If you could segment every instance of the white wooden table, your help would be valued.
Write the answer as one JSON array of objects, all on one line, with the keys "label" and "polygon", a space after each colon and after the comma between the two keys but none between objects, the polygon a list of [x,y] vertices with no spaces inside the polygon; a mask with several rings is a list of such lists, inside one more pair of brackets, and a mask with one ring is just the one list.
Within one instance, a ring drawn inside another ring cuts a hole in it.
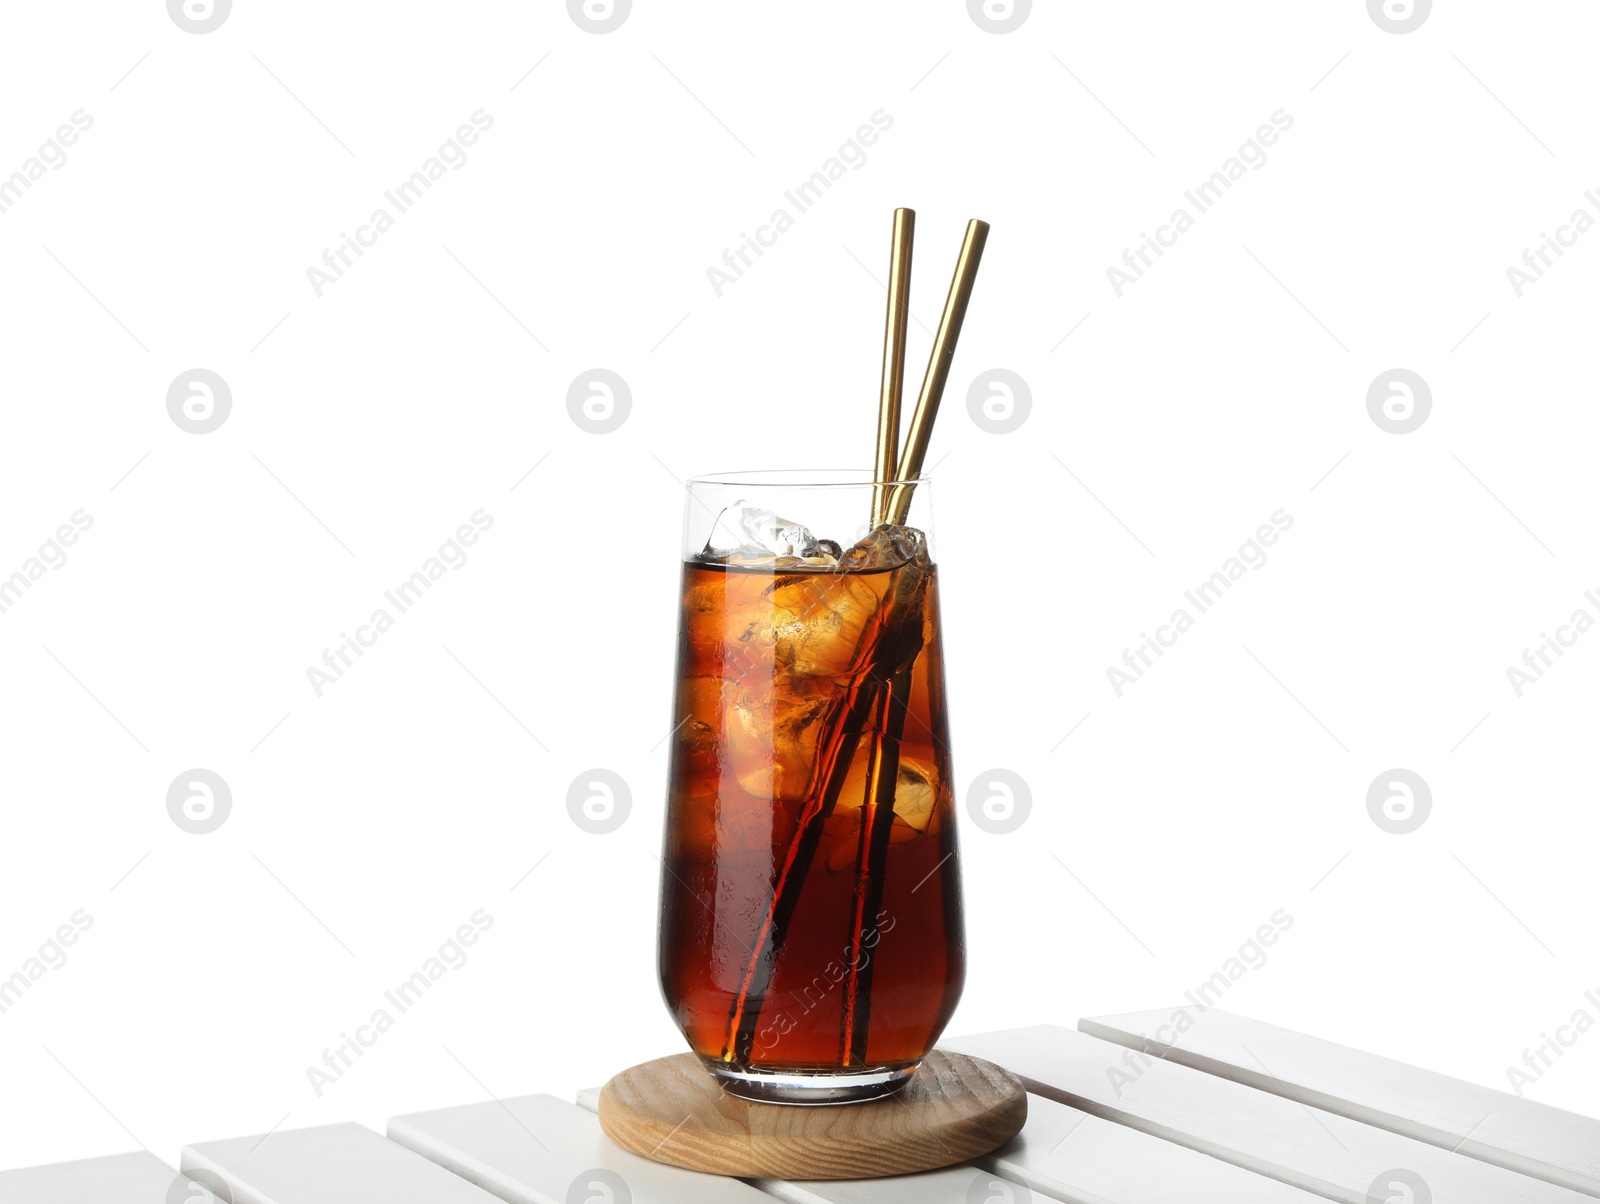
[{"label": "white wooden table", "polygon": [[597,1091],[570,1102],[538,1095],[394,1117],[383,1135],[350,1123],[199,1143],[181,1151],[182,1175],[147,1152],[0,1173],[0,1204],[206,1204],[212,1184],[233,1204],[752,1204],[775,1198],[795,1204],[1010,1204],[1062,1200],[1080,1204],[1370,1204],[1573,1204],[1600,1199],[1600,1122],[1226,1013],[1168,1009],[1084,1020],[1079,1031],[1048,1026],[950,1040],[948,1047],[995,1061],[1023,1078],[1031,1093],[1028,1125],[1016,1141],[974,1164],[888,1180],[806,1183],[721,1179],[661,1166],[625,1152],[605,1138],[594,1115]]}]

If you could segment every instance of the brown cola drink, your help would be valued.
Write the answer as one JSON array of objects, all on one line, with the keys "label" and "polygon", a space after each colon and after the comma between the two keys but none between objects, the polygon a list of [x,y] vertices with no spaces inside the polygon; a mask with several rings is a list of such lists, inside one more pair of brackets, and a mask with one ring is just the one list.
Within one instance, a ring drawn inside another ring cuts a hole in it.
[{"label": "brown cola drink", "polygon": [[762,548],[706,555],[685,564],[660,913],[660,977],[666,1000],[692,1047],[733,1094],[779,1102],[838,1102],[881,1094],[901,1084],[930,1050],[954,1011],[964,980],[964,941],[935,569],[920,531],[884,525],[847,551],[806,539],[805,555],[771,556]]}]

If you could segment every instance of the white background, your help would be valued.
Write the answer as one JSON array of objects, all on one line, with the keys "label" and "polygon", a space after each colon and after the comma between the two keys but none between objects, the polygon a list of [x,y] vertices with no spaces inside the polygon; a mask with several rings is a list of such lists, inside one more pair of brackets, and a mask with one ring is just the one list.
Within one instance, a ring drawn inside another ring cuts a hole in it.
[{"label": "white background", "polygon": [[[16,571],[79,508],[94,525],[0,620],[5,825],[0,847],[0,977],[14,972],[79,908],[94,926],[0,1021],[0,1167],[147,1147],[170,1161],[190,1141],[594,1085],[623,1066],[681,1048],[655,986],[653,933],[684,475],[721,469],[862,464],[870,458],[890,211],[920,212],[914,311],[932,326],[967,218],[995,227],[934,446],[958,788],[1006,767],[1032,784],[1033,814],[1016,834],[993,836],[962,816],[972,966],[955,1033],[1177,1003],[1281,908],[1295,926],[1227,995],[1227,1008],[1494,1086],[1600,985],[1593,938],[1598,634],[1587,636],[1519,699],[1505,671],[1600,586],[1592,534],[1596,234],[1517,298],[1505,271],[1600,186],[1592,120],[1594,5],[1444,0],[1415,33],[1385,32],[1360,3],[1041,4],[1015,33],[985,31],[958,0],[769,6],[641,0],[615,33],[588,33],[558,3],[396,4],[242,0],[215,33],[184,32],[157,1],[8,5],[0,38],[0,176],[18,169],[79,108],[95,124],[0,220],[5,428],[0,444],[0,576]],[[1105,671],[1280,508],[1295,524],[1248,577],[1119,699]],[[305,672],[481,507],[495,519],[469,557],[319,699]],[[495,924],[454,971],[319,1099],[306,1073],[480,907]],[[340,282],[316,296],[305,272],[481,108],[494,127]],[[1121,299],[1105,272],[1281,108],[1294,128]],[[880,109],[893,128],[721,298],[705,273]],[[632,816],[614,835],[587,835],[567,818],[568,783],[599,766],[631,784]],[[220,831],[195,837],[167,817],[168,784],[198,766],[230,783],[234,809]],[[1419,832],[1391,836],[1368,818],[1368,785],[1397,766],[1429,782],[1434,811]],[[989,434],[966,413],[967,386],[998,366],[1030,383],[1033,412],[1016,434]],[[167,386],[197,366],[227,379],[234,408],[218,431],[195,436],[167,416]],[[1428,380],[1434,409],[1414,434],[1389,434],[1367,415],[1368,385],[1397,366]],[[629,382],[633,410],[614,434],[590,434],[567,415],[568,384],[598,366]],[[1587,1034],[1527,1095],[1600,1114],[1600,1034]]]}]

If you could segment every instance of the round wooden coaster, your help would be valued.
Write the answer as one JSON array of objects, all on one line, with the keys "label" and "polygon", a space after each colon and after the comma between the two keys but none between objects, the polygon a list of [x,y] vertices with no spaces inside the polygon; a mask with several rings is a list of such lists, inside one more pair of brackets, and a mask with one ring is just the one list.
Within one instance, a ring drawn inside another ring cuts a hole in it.
[{"label": "round wooden coaster", "polygon": [[689,1169],[726,1176],[819,1179],[873,1178],[927,1170],[963,1162],[1002,1146],[1020,1131],[1027,1117],[1027,1096],[1021,1081],[998,1066],[960,1054],[936,1051],[929,1055],[906,1087],[893,1096],[864,1103],[828,1106],[800,1106],[753,1103],[725,1094],[697,1056],[687,1053],[636,1066],[613,1077],[602,1090],[598,1111],[603,1130],[619,1144],[642,1157]]}]

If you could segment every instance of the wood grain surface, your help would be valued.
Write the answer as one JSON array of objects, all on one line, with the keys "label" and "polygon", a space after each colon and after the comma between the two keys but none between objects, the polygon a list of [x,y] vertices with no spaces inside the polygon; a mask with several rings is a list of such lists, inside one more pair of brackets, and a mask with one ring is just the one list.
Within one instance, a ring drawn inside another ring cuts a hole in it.
[{"label": "wood grain surface", "polygon": [[830,1106],[788,1106],[748,1102],[725,1094],[695,1054],[686,1053],[637,1066],[614,1077],[600,1093],[599,1116],[604,1131],[627,1150],[658,1162],[719,1175],[817,1180],[874,1178],[945,1167],[983,1155],[1013,1139],[1027,1120],[1027,1096],[1020,1079],[990,1062],[956,1053],[937,1050],[928,1056],[911,1082],[895,1096],[865,1103]]}]

